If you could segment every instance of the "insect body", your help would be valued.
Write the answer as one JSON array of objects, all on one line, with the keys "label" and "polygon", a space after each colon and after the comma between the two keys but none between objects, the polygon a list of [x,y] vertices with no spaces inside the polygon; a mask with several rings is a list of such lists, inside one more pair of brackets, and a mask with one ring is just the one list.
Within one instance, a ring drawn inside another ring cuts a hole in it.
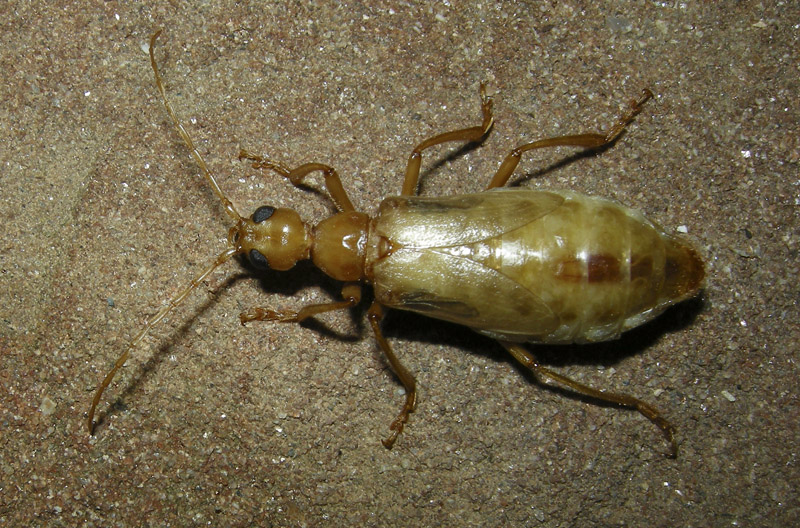
[{"label": "insect body", "polygon": [[537,376],[562,384],[591,397],[636,409],[662,429],[670,445],[670,456],[676,453],[673,427],[655,408],[631,396],[598,391],[543,367],[521,343],[578,343],[608,340],[658,315],[671,305],[695,295],[703,284],[704,266],[696,251],[689,244],[668,234],[637,212],[605,200],[575,193],[503,189],[526,150],[557,146],[596,148],[612,143],[652,95],[648,90],[605,134],[585,134],[545,139],[520,146],[506,157],[484,193],[432,198],[415,196],[423,150],[450,141],[482,141],[492,126],[492,102],[481,86],[482,125],[437,135],[420,143],[410,155],[401,196],[384,199],[374,217],[355,211],[334,168],[313,162],[294,168],[241,151],[240,158],[251,159],[255,168],[273,170],[297,186],[312,172],[323,172],[326,189],[339,212],[312,227],[290,209],[260,206],[249,219],[241,216],[220,188],[168,103],[153,52],[157,32],[150,42],[151,63],[166,110],[234,224],[229,231],[228,247],[197,277],[146,323],[99,386],[88,414],[88,430],[93,431],[95,410],[103,392],[132,350],[157,323],[213,271],[235,254],[245,254],[256,267],[286,270],[309,258],[330,277],[344,282],[341,301],[306,306],[297,311],[254,308],[239,315],[242,324],[255,320],[297,322],[325,312],[350,308],[361,301],[361,283],[372,284],[376,298],[366,314],[377,341],[406,390],[406,400],[383,445],[391,448],[416,405],[416,380],[396,356],[379,328],[385,308],[396,308],[459,323],[495,339]]}]

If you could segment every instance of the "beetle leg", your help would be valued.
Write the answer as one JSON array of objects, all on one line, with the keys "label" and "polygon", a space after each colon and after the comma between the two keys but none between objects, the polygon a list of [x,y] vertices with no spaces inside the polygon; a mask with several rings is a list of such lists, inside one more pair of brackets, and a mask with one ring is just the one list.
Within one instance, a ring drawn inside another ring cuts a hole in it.
[{"label": "beetle leg", "polygon": [[290,169],[286,166],[278,162],[251,154],[244,150],[240,150],[239,159],[246,159],[252,161],[252,167],[256,169],[264,169],[271,170],[290,180],[293,185],[299,187],[307,175],[315,171],[321,171],[324,176],[326,189],[338,210],[342,212],[356,211],[342,184],[338,173],[330,166],[318,163],[306,163],[294,169]]},{"label": "beetle leg", "polygon": [[673,425],[661,416],[660,412],[650,405],[634,397],[624,394],[600,391],[552,371],[540,365],[536,359],[528,350],[517,344],[506,342],[500,342],[511,354],[514,358],[540,378],[548,379],[559,383],[587,396],[618,405],[635,409],[661,429],[670,446],[667,456],[674,459],[677,455],[677,445],[674,437],[675,429]]},{"label": "beetle leg", "polygon": [[392,448],[397,438],[402,431],[409,418],[409,414],[414,411],[416,404],[416,381],[414,377],[402,364],[395,355],[382,333],[380,325],[384,315],[383,306],[376,301],[372,304],[367,313],[368,319],[375,335],[376,340],[387,358],[392,369],[406,389],[406,400],[400,413],[390,426],[391,434],[387,439],[382,440],[382,444],[388,449]]},{"label": "beetle leg", "polygon": [[447,132],[426,139],[414,148],[409,158],[401,195],[406,196],[416,194],[420,172],[422,151],[433,146],[448,142],[457,141],[477,142],[485,137],[493,123],[492,100],[486,93],[485,84],[480,85],[481,108],[483,120],[481,125]]},{"label": "beetle leg", "polygon": [[346,283],[342,289],[343,301],[327,303],[313,304],[302,307],[299,311],[281,310],[273,310],[268,308],[256,307],[241,313],[239,317],[242,325],[252,321],[263,321],[294,322],[299,323],[308,318],[327,312],[348,309],[358,304],[361,299],[361,286],[357,283]]},{"label": "beetle leg", "polygon": [[540,140],[522,145],[511,151],[506,157],[486,189],[501,187],[506,184],[520,162],[521,156],[524,152],[536,149],[563,146],[577,147],[587,149],[597,149],[608,145],[614,142],[626,127],[641,110],[646,101],[654,96],[649,89],[644,89],[641,97],[637,100],[632,100],[628,111],[619,117],[615,124],[604,134],[592,133],[562,136]]}]

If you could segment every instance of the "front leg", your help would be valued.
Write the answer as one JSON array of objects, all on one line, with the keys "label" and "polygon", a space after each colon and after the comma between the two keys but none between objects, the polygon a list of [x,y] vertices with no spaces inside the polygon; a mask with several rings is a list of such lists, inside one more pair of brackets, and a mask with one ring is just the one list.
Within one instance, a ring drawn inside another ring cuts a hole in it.
[{"label": "front leg", "polygon": [[299,311],[283,310],[273,310],[269,308],[259,307],[252,308],[240,314],[240,321],[243,326],[248,322],[253,321],[265,321],[288,322],[299,323],[308,318],[326,312],[348,309],[358,304],[361,299],[361,286],[357,283],[346,283],[342,289],[342,296],[345,300],[336,302],[313,304],[302,307]]},{"label": "front leg", "polygon": [[300,186],[307,175],[318,170],[323,173],[326,188],[332,200],[340,212],[356,211],[342,184],[338,173],[330,166],[318,163],[306,163],[294,169],[290,169],[279,162],[251,154],[242,149],[239,154],[239,160],[246,159],[252,162],[252,168],[271,170],[290,180],[294,186]]}]

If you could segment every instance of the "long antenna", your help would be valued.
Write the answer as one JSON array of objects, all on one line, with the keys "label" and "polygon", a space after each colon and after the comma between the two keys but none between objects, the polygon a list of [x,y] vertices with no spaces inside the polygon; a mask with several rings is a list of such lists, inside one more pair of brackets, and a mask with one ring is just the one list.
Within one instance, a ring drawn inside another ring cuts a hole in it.
[{"label": "long antenna", "polygon": [[[100,384],[97,389],[88,412],[87,426],[90,436],[94,431],[94,417],[96,409],[105,390],[109,386],[118,370],[124,365],[133,349],[139,344],[155,325],[159,323],[168,313],[180,305],[192,291],[216,269],[240,251],[229,236],[229,247],[217,256],[211,264],[185,287],[170,298],[167,304],[148,320],[144,327],[130,343]],[[237,222],[242,219],[233,205],[220,188],[201,155],[198,152],[191,138],[177,118],[167,98],[154,55],[155,42],[162,30],[157,30],[150,39],[149,53],[151,63],[155,76],[156,84],[161,94],[163,103],[172,121],[196,162],[201,168],[208,182],[223,205],[227,214]]]},{"label": "long antenna", "polygon": [[94,413],[103,393],[113,379],[116,373],[126,362],[132,349],[137,346],[155,325],[159,322],[171,311],[182,303],[188,295],[192,291],[217,268],[239,252],[235,247],[230,247],[217,256],[212,264],[198,276],[193,279],[189,285],[172,297],[164,307],[146,322],[145,326],[130,343],[124,352],[120,355],[112,369],[108,373],[96,391],[88,413],[87,426],[91,436],[94,431]]},{"label": "long antenna", "polygon": [[169,116],[192,155],[195,161],[200,167],[213,190],[222,203],[227,213],[234,221],[238,221],[241,217],[231,202],[222,191],[214,177],[209,170],[204,160],[197,150],[191,138],[177,118],[167,98],[160,74],[157,65],[154,54],[154,48],[157,37],[161,34],[162,30],[158,29],[152,36],[150,40],[149,53],[151,65],[155,75],[156,84],[161,94],[163,103]]}]

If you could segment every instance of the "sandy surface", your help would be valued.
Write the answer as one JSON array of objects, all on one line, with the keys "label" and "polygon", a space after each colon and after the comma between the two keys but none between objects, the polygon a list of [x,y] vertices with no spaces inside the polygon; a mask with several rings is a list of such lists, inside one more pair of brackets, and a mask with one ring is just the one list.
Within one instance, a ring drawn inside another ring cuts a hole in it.
[{"label": "sandy surface", "polygon": [[[0,524],[36,526],[243,526],[392,525],[435,526],[785,526],[798,517],[798,319],[799,7],[797,3],[644,2],[566,2],[513,4],[442,2],[412,9],[395,2],[265,7],[262,2],[205,2],[193,7],[10,1],[2,9],[2,90],[0,289]],[[265,203],[296,208],[306,219],[321,219],[332,212],[329,201],[236,161],[240,147],[291,163],[318,161],[337,167],[357,209],[372,212],[383,197],[399,192],[406,157],[417,140],[478,121],[478,85],[484,80],[495,97],[496,127],[484,145],[458,154],[458,146],[439,149],[424,158],[424,195],[480,191],[510,148],[533,138],[603,129],[644,86],[657,94],[618,143],[601,155],[572,158],[568,149],[527,156],[514,182],[530,188],[565,188],[608,197],[639,209],[671,231],[683,230],[707,258],[709,278],[702,298],[669,311],[660,320],[606,346],[538,348],[545,363],[586,383],[639,396],[661,409],[677,427],[680,456],[668,461],[659,432],[637,413],[599,405],[536,385],[493,343],[459,327],[394,312],[385,323],[387,336],[420,383],[419,410],[391,453],[379,444],[402,401],[402,391],[371,337],[363,309],[325,316],[308,325],[238,324],[237,313],[254,305],[289,307],[336,297],[340,286],[307,265],[290,272],[255,275],[234,261],[215,273],[139,347],[103,400],[96,436],[88,437],[84,421],[94,387],[144,321],[223,247],[229,222],[174,130],[158,98],[145,49],[155,28],[165,28],[157,52],[171,101],[225,190],[243,213]]]}]

